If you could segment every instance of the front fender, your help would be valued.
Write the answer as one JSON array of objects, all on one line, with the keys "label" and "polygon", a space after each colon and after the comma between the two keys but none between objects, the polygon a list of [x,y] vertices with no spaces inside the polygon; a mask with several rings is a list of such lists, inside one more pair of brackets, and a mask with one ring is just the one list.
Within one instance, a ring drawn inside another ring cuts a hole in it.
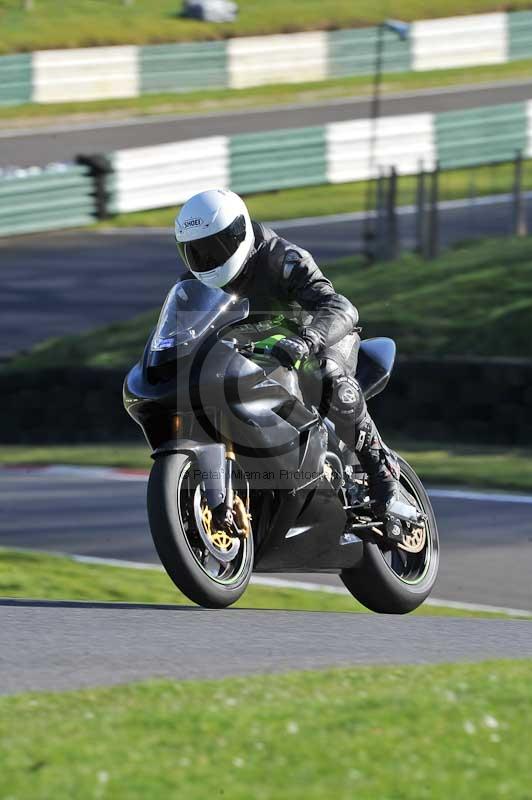
[{"label": "front fender", "polygon": [[214,508],[224,502],[226,494],[226,452],[224,444],[214,443],[209,444],[183,439],[167,441],[155,449],[151,457],[155,459],[173,453],[182,453],[190,456],[195,460],[200,479],[204,486],[205,497],[210,508]]}]

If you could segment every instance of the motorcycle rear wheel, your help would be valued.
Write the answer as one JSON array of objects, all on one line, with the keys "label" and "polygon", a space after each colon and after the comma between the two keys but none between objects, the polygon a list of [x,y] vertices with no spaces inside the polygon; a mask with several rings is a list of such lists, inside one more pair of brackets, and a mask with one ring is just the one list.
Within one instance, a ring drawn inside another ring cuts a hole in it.
[{"label": "motorcycle rear wheel", "polygon": [[419,554],[409,554],[393,546],[388,547],[385,542],[364,542],[364,557],[356,568],[342,571],[340,577],[349,592],[360,602],[369,609],[377,613],[398,614],[409,613],[422,604],[429,595],[437,578],[439,559],[439,540],[436,519],[426,491],[414,470],[403,458],[399,457],[401,472],[401,485],[412,495],[427,518],[426,526],[427,532],[426,544]]},{"label": "motorcycle rear wheel", "polygon": [[197,480],[193,478],[193,459],[183,454],[168,453],[158,457],[153,464],[148,484],[147,497],[148,514],[151,533],[159,557],[167,573],[177,587],[192,601],[206,608],[222,608],[230,606],[242,596],[249,582],[252,572],[254,557],[253,534],[242,540],[240,549],[234,560],[227,564],[217,563],[215,558],[206,551],[196,526],[194,503],[198,502]]}]

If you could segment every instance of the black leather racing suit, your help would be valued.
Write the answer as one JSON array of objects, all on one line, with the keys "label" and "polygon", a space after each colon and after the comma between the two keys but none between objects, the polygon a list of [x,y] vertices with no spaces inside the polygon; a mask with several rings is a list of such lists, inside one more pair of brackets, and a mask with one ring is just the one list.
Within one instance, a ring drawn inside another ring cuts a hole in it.
[{"label": "black leather racing suit", "polygon": [[382,514],[391,508],[398,493],[399,465],[396,457],[384,444],[373,421],[368,413],[363,393],[355,377],[360,340],[357,327],[358,312],[349,300],[335,291],[333,285],[323,274],[308,252],[279,236],[272,230],[254,221],[255,244],[244,270],[230,285],[233,290],[250,301],[250,316],[247,322],[259,324],[279,315],[292,322],[303,339],[309,332],[319,364],[319,411],[334,422],[337,433],[350,449],[355,450],[369,481],[369,488],[377,513]]},{"label": "black leather racing suit", "polygon": [[243,271],[230,285],[231,289],[250,300],[250,322],[270,319],[279,315],[292,322],[303,334],[308,327],[319,336],[319,347],[316,354],[319,361],[323,394],[319,410],[334,422],[339,435],[351,449],[356,449],[358,435],[354,433],[367,416],[366,402],[358,383],[354,377],[360,341],[357,328],[358,312],[349,300],[336,292],[330,280],[326,278],[308,252],[279,236],[272,230],[254,221],[255,246]]},{"label": "black leather racing suit", "polygon": [[396,512],[400,472],[397,458],[384,444],[373,421],[368,413],[364,396],[355,376],[360,340],[357,327],[358,312],[349,300],[336,292],[308,252],[279,236],[272,230],[254,221],[255,244],[244,270],[230,285],[233,290],[250,301],[250,316],[246,323],[260,327],[261,319],[265,324],[279,315],[292,322],[298,335],[292,341],[295,346],[311,341],[312,350],[318,359],[320,395],[318,400],[319,410],[334,422],[337,433],[350,449],[355,450],[359,461],[368,477],[370,494],[379,515]]}]

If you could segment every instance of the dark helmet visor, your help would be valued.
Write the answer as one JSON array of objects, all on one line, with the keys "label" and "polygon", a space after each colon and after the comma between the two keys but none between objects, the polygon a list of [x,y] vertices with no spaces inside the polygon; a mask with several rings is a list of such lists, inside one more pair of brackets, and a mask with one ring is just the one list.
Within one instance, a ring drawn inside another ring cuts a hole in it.
[{"label": "dark helmet visor", "polygon": [[246,223],[244,215],[240,215],[227,227],[223,230],[210,236],[188,242],[177,242],[178,251],[185,264],[191,271],[199,273],[209,271],[223,265],[227,260],[231,258],[245,239],[246,233]]}]

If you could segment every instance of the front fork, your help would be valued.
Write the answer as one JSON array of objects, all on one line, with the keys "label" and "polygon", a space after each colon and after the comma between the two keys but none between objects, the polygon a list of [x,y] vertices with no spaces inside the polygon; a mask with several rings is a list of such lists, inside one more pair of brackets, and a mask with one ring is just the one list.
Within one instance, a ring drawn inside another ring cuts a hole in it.
[{"label": "front fork", "polygon": [[220,427],[222,442],[225,447],[225,501],[212,510],[215,524],[229,531],[236,531],[239,536],[247,537],[251,531],[250,499],[249,486],[246,480],[246,495],[244,501],[235,490],[233,476],[236,460],[234,445],[229,432],[226,420],[222,417],[220,421]]}]

